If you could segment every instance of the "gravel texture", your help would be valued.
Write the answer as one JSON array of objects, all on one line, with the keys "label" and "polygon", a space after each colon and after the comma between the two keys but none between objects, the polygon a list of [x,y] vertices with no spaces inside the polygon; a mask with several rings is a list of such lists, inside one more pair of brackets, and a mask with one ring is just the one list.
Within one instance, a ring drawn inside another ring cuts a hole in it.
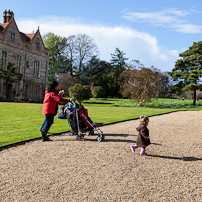
[{"label": "gravel texture", "polygon": [[139,156],[140,148],[133,154],[129,147],[136,142],[137,132],[135,129],[139,124],[139,120],[130,121],[104,126],[100,128],[105,134],[105,141],[101,142],[96,141],[97,136],[85,136],[85,140],[81,141],[76,141],[76,136],[71,136],[67,133],[60,136],[51,136],[52,142],[43,142],[39,140],[34,141],[0,151],[0,201],[7,202],[15,201],[23,202],[31,201],[38,202],[51,201],[55,202],[60,201],[89,201],[94,202],[99,201],[103,202],[107,201],[148,202],[178,201],[187,202],[194,201],[198,202],[202,201],[202,141],[201,137],[202,121],[202,111],[187,111],[185,112],[177,112],[159,116],[150,117],[149,130],[152,144],[147,147],[148,156]]}]

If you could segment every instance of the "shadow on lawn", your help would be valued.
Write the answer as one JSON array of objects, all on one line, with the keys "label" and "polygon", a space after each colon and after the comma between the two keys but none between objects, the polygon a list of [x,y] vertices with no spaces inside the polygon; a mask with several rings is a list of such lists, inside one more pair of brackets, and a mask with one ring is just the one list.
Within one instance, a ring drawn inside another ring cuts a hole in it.
[{"label": "shadow on lawn", "polygon": [[178,160],[187,161],[197,161],[202,160],[202,158],[190,157],[176,157],[166,156],[154,155],[150,155],[148,154],[147,156],[155,157],[159,158],[168,159]]}]

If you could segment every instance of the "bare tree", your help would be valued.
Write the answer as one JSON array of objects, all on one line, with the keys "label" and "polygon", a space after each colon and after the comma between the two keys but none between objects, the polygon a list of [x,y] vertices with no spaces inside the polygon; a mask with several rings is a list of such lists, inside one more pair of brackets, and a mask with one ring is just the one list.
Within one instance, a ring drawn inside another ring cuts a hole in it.
[{"label": "bare tree", "polygon": [[161,80],[160,79],[161,74],[160,73],[157,69],[153,68],[148,68],[142,67],[144,68],[136,69],[132,68],[128,68],[128,70],[123,71],[121,75],[122,80],[121,89],[121,94],[125,97],[127,97],[135,100],[139,103],[150,101],[152,96],[155,96],[158,92],[158,88],[160,85]]},{"label": "bare tree", "polygon": [[70,75],[73,75],[74,67],[75,66],[74,61],[77,56],[76,45],[76,36],[74,35],[72,35],[66,38],[65,46],[63,48],[63,52],[65,56],[69,59],[70,67]]},{"label": "bare tree", "polygon": [[95,43],[93,38],[87,35],[83,34],[79,34],[77,35],[73,35],[66,38],[66,44],[64,49],[63,50],[63,51],[65,55],[69,60],[71,64],[71,70],[70,74],[73,75],[73,72],[80,73],[82,70],[82,66],[87,62],[95,55],[97,55],[97,47]]},{"label": "bare tree", "polygon": [[72,86],[74,86],[75,82],[73,78],[70,74],[66,73],[63,74],[57,77],[57,81],[58,81],[60,82],[62,86],[65,91],[65,96],[68,96],[69,94],[68,89]]},{"label": "bare tree", "polygon": [[79,59],[79,67],[78,72],[80,73],[82,69],[82,64],[86,62],[92,58],[92,56],[96,55],[97,53],[97,47],[93,40],[94,39],[89,36],[84,34],[78,34],[76,40],[77,40],[77,44],[76,49],[78,53]]}]

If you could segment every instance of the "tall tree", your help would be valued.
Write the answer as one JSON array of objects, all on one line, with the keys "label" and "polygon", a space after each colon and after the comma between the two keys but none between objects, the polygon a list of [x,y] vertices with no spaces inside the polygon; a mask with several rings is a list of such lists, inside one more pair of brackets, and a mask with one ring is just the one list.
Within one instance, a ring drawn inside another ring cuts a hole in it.
[{"label": "tall tree", "polygon": [[91,56],[97,55],[97,47],[95,43],[94,42],[93,38],[87,35],[83,34],[78,34],[77,37],[77,44],[76,49],[78,53],[78,58],[79,62],[78,69],[78,73],[81,73],[83,64],[88,61],[93,57]]},{"label": "tall tree", "polygon": [[68,58],[69,62],[70,71],[70,75],[73,75],[73,72],[76,70],[74,69],[76,66],[75,61],[74,61],[77,56],[76,45],[76,36],[74,35],[72,35],[66,38],[65,39],[65,45],[64,45],[62,50],[65,56]]},{"label": "tall tree", "polygon": [[115,91],[114,82],[114,73],[113,68],[111,64],[105,61],[99,61],[94,67],[96,72],[95,81],[94,85],[97,86],[101,86],[105,92],[104,97],[114,97],[116,93]]},{"label": "tall tree", "polygon": [[63,52],[70,62],[71,66],[70,65],[71,69],[70,75],[76,74],[75,75],[81,74],[82,71],[87,62],[90,61],[93,56],[97,55],[97,47],[94,41],[94,39],[87,35],[83,34],[79,34],[77,35],[73,35],[66,38],[65,46],[63,48]]},{"label": "tall tree", "polygon": [[97,56],[93,56],[91,59],[86,65],[83,69],[82,74],[80,76],[80,80],[81,84],[86,85],[90,85],[91,89],[92,90],[96,81],[101,74],[102,73],[100,67],[99,69],[99,65],[97,68],[97,64],[99,63],[99,58]]},{"label": "tall tree", "polygon": [[168,74],[167,72],[161,73],[160,71],[161,77],[160,75],[161,85],[159,87],[159,95],[160,97],[164,97],[168,95],[169,93],[170,83],[170,79],[171,79],[173,78],[169,75]]},{"label": "tall tree", "polygon": [[122,50],[121,52],[119,48],[116,48],[115,53],[113,54],[111,54],[112,60],[111,58],[111,63],[116,70],[120,73],[121,72],[125,69],[124,67],[126,64],[126,60],[127,60],[129,59],[124,57],[125,53],[124,54]]},{"label": "tall tree", "polygon": [[121,49],[116,48],[115,53],[113,54],[111,54],[112,59],[111,60],[111,65],[113,66],[114,72],[114,82],[115,86],[116,96],[119,96],[120,94],[120,82],[121,82],[120,78],[120,74],[125,70],[126,60],[127,60],[129,59],[124,57],[124,55],[126,54],[119,50]]},{"label": "tall tree", "polygon": [[[64,43],[65,42],[63,37],[59,36],[56,35],[50,32],[48,33],[42,37],[45,47],[49,49],[49,61],[48,78],[48,82],[50,82],[56,78],[56,76],[60,75],[61,73],[68,72],[69,65],[68,67],[69,62],[66,57],[62,55],[62,50]],[[63,46],[62,45],[63,43]]]},{"label": "tall tree", "polygon": [[191,90],[193,93],[193,105],[197,104],[196,103],[196,90],[201,89],[202,89],[202,86],[200,82],[200,79],[202,75],[202,43],[201,41],[197,43],[195,41],[192,46],[187,50],[184,52],[179,54],[179,56],[183,58],[178,60],[177,59],[175,66],[169,74],[172,76],[173,80],[179,82],[173,86],[172,85],[172,90],[177,91],[186,91]]}]

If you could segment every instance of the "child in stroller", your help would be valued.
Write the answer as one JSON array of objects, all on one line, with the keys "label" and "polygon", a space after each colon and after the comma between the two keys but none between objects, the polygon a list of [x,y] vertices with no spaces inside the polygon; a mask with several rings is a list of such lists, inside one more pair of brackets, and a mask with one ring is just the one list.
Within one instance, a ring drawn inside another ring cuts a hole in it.
[{"label": "child in stroller", "polygon": [[81,103],[79,104],[78,104],[74,102],[70,102],[65,105],[65,106],[60,108],[58,111],[59,115],[58,118],[64,118],[68,119],[68,122],[71,130],[70,131],[70,135],[77,135],[76,140],[80,140],[84,138],[84,135],[94,135],[94,131],[96,131],[98,134],[97,141],[101,142],[102,141],[104,140],[104,135],[102,131],[100,130],[99,126],[103,125],[101,124],[103,123],[97,123],[92,121],[88,115],[88,113],[87,109],[85,109]]}]

